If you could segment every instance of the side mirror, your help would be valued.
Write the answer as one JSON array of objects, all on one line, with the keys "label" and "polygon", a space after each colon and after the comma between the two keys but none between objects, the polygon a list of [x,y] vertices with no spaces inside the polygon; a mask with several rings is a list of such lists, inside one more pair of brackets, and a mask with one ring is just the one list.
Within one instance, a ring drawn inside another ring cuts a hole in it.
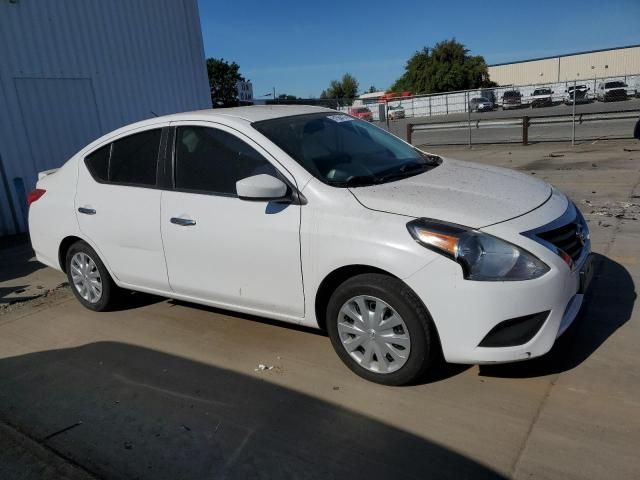
[{"label": "side mirror", "polygon": [[288,189],[287,185],[279,179],[270,175],[264,174],[254,175],[240,180],[236,182],[236,188],[237,194],[240,199],[258,201],[264,201],[281,200],[286,197]]}]

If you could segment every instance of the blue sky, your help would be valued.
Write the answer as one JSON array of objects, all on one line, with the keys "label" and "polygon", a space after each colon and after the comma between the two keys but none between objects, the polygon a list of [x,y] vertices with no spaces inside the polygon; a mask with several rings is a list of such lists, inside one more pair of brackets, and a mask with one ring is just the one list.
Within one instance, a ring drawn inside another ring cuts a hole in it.
[{"label": "blue sky", "polygon": [[286,93],[304,97],[317,96],[331,81],[350,71],[358,80],[362,91],[372,85],[385,89],[402,73],[406,61],[416,50],[454,36],[474,54],[483,55],[489,64],[566,53],[634,44],[640,44],[640,0],[558,1],[489,1],[463,0],[444,2],[406,0],[399,2],[370,0],[366,2],[285,0],[279,2],[198,0],[206,55],[235,61],[240,65],[242,74],[253,82],[255,97],[270,92],[274,86],[277,94]]}]

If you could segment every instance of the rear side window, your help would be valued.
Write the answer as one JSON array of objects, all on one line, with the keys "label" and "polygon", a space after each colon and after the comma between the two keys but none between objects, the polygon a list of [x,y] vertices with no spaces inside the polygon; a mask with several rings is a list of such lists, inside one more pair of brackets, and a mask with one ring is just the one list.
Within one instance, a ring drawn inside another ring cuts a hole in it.
[{"label": "rear side window", "polygon": [[132,135],[116,141],[112,144],[111,158],[109,164],[109,182],[149,186],[156,185],[158,158],[161,133],[160,129],[146,131]]},{"label": "rear side window", "polygon": [[175,166],[175,185],[177,189],[226,195],[236,195],[236,182],[244,178],[255,175],[266,174],[277,176],[277,171],[264,157],[246,143],[233,135],[223,131],[207,127],[189,126],[177,128],[175,148],[176,153]]},{"label": "rear side window", "polygon": [[85,163],[92,177],[99,182],[128,184],[146,186],[156,186],[156,181],[161,129],[156,129],[143,132],[123,138],[101,148],[92,153],[85,158]]},{"label": "rear side window", "polygon": [[108,181],[108,172],[110,152],[111,144],[110,144],[97,150],[85,158],[85,162],[88,169],[91,174],[96,180],[104,182]]}]

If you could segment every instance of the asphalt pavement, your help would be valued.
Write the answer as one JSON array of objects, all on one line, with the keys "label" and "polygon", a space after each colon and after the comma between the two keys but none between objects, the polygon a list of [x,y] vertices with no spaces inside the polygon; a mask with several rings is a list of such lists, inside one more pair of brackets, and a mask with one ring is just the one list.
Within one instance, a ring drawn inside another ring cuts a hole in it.
[{"label": "asphalt pavement", "polygon": [[[32,299],[4,296],[13,306],[0,312],[0,478],[200,479],[361,478],[375,479],[476,478],[559,479],[638,479],[639,467],[637,450],[640,443],[640,313],[636,304],[636,284],[640,278],[640,143],[624,141],[580,145],[553,144],[435,148],[436,153],[492,165],[507,166],[547,180],[568,193],[585,213],[591,227],[597,270],[585,308],[580,317],[545,358],[504,366],[443,365],[416,385],[400,388],[379,386],[353,375],[337,358],[327,337],[320,333],[254,317],[143,295],[133,295],[120,311],[98,314],[82,308],[65,285]],[[43,279],[43,272],[21,260],[30,272],[22,272],[1,249],[6,273],[3,281],[28,289]]]}]

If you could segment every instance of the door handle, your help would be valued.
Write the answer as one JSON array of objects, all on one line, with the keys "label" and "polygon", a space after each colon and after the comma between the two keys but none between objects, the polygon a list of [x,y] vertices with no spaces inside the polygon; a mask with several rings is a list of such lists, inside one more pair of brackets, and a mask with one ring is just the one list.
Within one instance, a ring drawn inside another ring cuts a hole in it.
[{"label": "door handle", "polygon": [[192,226],[196,225],[196,221],[191,219],[185,218],[176,217],[172,217],[170,220],[171,223],[181,226]]},{"label": "door handle", "polygon": [[79,207],[78,210],[79,213],[90,215],[94,215],[96,214],[96,210],[92,208]]}]

